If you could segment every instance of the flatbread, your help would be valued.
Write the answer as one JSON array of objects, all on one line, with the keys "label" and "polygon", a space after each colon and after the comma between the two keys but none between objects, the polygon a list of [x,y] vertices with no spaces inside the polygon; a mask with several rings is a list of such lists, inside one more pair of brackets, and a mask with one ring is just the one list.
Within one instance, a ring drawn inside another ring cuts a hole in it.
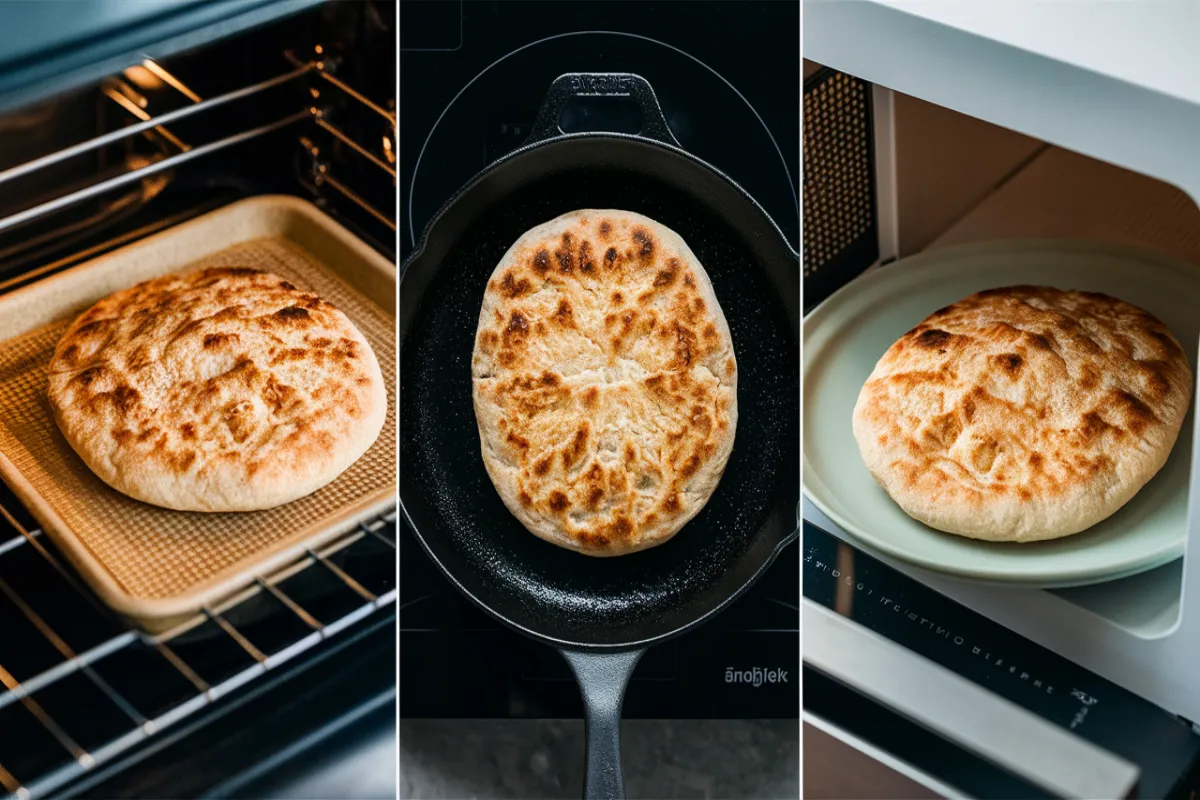
[{"label": "flatbread", "polygon": [[506,506],[531,532],[552,543],[590,555],[613,556],[641,550],[667,541],[701,510],[717,486],[733,446],[737,418],[736,363],[729,329],[704,268],[678,234],[644,216],[618,210],[581,210],[558,217],[525,233],[506,253],[491,276],[482,303],[473,358],[473,393],[484,464]]},{"label": "flatbread", "polygon": [[1191,399],[1193,375],[1181,346],[1163,323],[1142,309],[1102,294],[1028,286],[983,291],[938,311],[900,339],[881,358],[859,395],[853,414],[853,428],[865,465],[900,507],[912,517],[936,529],[977,539],[1023,542],[1056,538],[1080,532],[1111,516],[1162,468],[1175,442]]},{"label": "flatbread", "polygon": [[213,268],[148,281],[105,298],[77,318],[60,340],[49,368],[49,398],[59,429],[90,469],[113,489],[145,502],[172,509],[198,511],[246,511],[271,508],[306,495],[327,484],[358,459],[377,438],[385,419],[386,393],[378,363],[367,340],[340,310],[275,275],[244,268]]}]

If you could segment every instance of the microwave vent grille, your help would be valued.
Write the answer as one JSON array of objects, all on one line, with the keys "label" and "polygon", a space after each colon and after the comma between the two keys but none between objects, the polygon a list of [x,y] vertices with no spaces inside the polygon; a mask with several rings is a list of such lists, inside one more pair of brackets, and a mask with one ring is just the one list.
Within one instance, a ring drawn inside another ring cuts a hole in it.
[{"label": "microwave vent grille", "polygon": [[872,133],[871,84],[840,72],[823,68],[805,82],[803,104],[803,255],[804,301],[806,310],[815,306],[878,259],[878,227]]}]

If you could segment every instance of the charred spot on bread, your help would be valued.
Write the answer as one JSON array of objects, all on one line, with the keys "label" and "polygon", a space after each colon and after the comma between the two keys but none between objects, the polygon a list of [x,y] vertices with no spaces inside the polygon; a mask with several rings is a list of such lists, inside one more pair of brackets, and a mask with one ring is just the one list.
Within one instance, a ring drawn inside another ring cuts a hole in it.
[{"label": "charred spot on bread", "polygon": [[513,312],[511,316],[510,320],[506,329],[506,333],[516,334],[520,333],[522,334],[527,332],[529,328],[528,320],[519,312]]},{"label": "charred spot on bread", "polygon": [[951,334],[945,331],[936,329],[931,329],[920,332],[916,338],[918,344],[922,347],[932,349],[942,348],[951,338]]},{"label": "charred spot on bread", "polygon": [[567,496],[562,492],[557,490],[550,493],[548,500],[548,504],[551,510],[556,513],[563,513],[569,506],[569,502]]},{"label": "charred spot on bread", "polygon": [[119,411],[124,414],[130,413],[133,409],[141,400],[141,394],[135,389],[125,384],[116,387],[112,393],[112,399],[114,404]]},{"label": "charred spot on bread", "polygon": [[564,297],[559,303],[554,316],[559,325],[570,328],[575,326],[572,309],[570,304]]},{"label": "charred spot on bread", "polygon": [[604,266],[609,269],[613,269],[617,266],[619,258],[619,253],[615,247],[610,247],[605,251],[604,260]]},{"label": "charred spot on bread", "polygon": [[205,335],[202,341],[202,348],[211,349],[238,341],[240,337],[235,333],[212,333]]},{"label": "charred spot on bread", "polygon": [[531,287],[530,282],[524,278],[517,278],[511,269],[505,272],[500,285],[500,291],[503,296],[511,299],[519,297],[529,292]]},{"label": "charred spot on bread", "polygon": [[555,250],[555,257],[558,263],[560,272],[566,274],[573,271],[574,266],[573,240],[570,233],[563,233],[559,248]]},{"label": "charred spot on bread", "polygon": [[593,254],[591,243],[586,240],[580,243],[579,252],[579,262],[581,272],[588,273],[592,273],[595,269],[595,260]]},{"label": "charred spot on bread", "polygon": [[637,247],[637,254],[644,259],[651,257],[654,252],[655,246],[653,238],[649,232],[643,228],[639,227],[633,229],[631,236]]},{"label": "charred spot on bread", "polygon": [[293,305],[281,309],[275,312],[274,316],[279,320],[288,323],[307,321],[310,317],[309,311],[305,308]]},{"label": "charred spot on bread", "polygon": [[997,356],[996,360],[1002,371],[1010,377],[1014,378],[1020,375],[1024,361],[1020,355],[1013,353],[1005,353]]}]

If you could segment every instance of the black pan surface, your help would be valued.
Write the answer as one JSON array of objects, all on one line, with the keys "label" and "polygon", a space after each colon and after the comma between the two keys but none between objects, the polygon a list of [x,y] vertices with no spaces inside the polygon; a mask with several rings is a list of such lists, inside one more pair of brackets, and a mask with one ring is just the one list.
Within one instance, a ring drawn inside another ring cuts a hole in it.
[{"label": "black pan surface", "polygon": [[[401,286],[401,506],[425,546],[459,588],[502,621],[548,643],[586,649],[621,649],[643,645],[697,625],[736,598],[794,535],[799,494],[799,271],[797,258],[768,217],[740,188],[716,171],[677,148],[630,136],[584,134],[561,137],[517,151],[483,172],[439,213],[403,276]],[[643,213],[681,234],[704,265],[729,323],[738,364],[738,420],[734,447],[722,480],[707,506],[667,544],[636,554],[599,560],[562,549],[532,536],[504,507],[483,466],[471,395],[471,354],[486,281],[506,250],[525,231],[560,214],[580,208],[615,208]]]}]

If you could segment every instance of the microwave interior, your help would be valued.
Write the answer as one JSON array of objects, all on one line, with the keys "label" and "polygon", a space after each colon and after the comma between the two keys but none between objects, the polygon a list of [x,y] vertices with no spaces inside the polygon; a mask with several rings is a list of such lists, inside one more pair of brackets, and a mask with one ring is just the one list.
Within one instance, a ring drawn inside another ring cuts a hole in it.
[{"label": "microwave interior", "polygon": [[[805,91],[804,303],[806,315],[836,291],[854,292],[856,278],[872,270],[904,270],[906,257],[958,245],[1021,239],[1072,239],[1139,247],[1166,255],[1200,271],[1200,211],[1194,198],[1177,186],[854,77],[806,60],[804,67]],[[1074,588],[1045,589],[971,583],[891,561],[894,566],[953,599],[1187,719],[1200,719],[1200,687],[1190,666],[1200,651],[1200,571],[1189,549],[1181,558],[1133,576]],[[804,518],[844,539],[847,535],[806,500]],[[1194,535],[1197,482],[1193,465],[1189,488],[1188,532]],[[1183,348],[1195,366],[1198,342],[1182,341]]]},{"label": "microwave interior", "polygon": [[[311,796],[394,796],[396,507],[164,630],[148,631],[116,616],[95,598],[36,520],[7,487],[0,486],[0,777],[0,792],[16,797]],[[396,4],[394,2],[256,3],[251,25],[224,24],[165,56],[131,59],[124,68],[72,80],[70,89],[0,110],[0,293],[10,292],[229,203],[255,195],[287,194],[315,204],[389,260],[395,260]]]}]

